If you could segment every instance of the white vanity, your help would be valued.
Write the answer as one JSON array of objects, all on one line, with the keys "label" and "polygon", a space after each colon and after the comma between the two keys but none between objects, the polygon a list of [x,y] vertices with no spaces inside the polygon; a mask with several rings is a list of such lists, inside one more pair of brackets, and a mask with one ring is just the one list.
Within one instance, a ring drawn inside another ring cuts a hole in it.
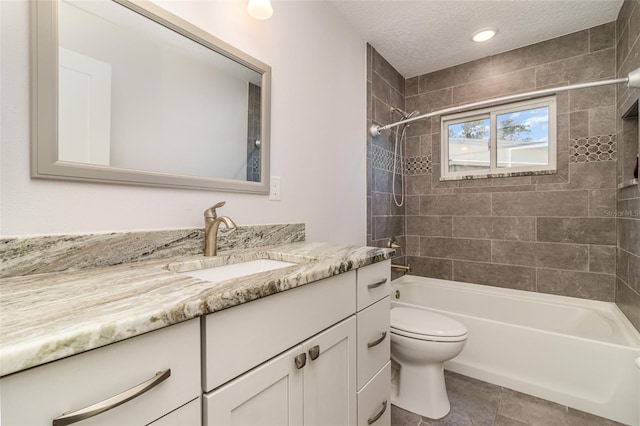
[{"label": "white vanity", "polygon": [[[105,329],[96,326],[97,333],[70,333],[79,341],[51,340],[59,345],[72,347],[84,339],[85,351],[75,355],[57,360],[12,372],[0,378],[1,422],[6,425],[73,424],[75,412],[95,404],[120,405],[79,422],[83,425],[145,424],[162,425],[390,425],[390,364],[389,313],[390,261],[376,252],[377,258],[342,259],[337,263],[320,258],[315,262],[251,276],[236,283],[242,290],[234,296],[233,285],[208,285],[213,288],[206,294],[206,283],[193,278],[182,278],[173,285],[185,285],[173,302],[181,313],[194,310],[193,317],[171,325],[172,319],[156,315],[149,317],[168,326],[143,334],[132,332],[130,338],[90,350],[93,343]],[[155,297],[147,287],[130,298],[95,306],[98,312],[129,305],[131,310],[122,312],[124,323],[144,299]],[[157,268],[150,272],[146,269],[130,270],[129,275],[138,274],[141,281],[163,281],[165,276],[175,280],[176,273],[164,271],[160,274]],[[4,344],[0,360],[13,364],[9,348]],[[120,277],[101,274],[106,281]],[[250,279],[257,280],[259,285],[251,288]],[[156,284],[159,292],[169,283]],[[138,385],[130,394],[118,395]],[[198,309],[193,300],[201,302]]]}]

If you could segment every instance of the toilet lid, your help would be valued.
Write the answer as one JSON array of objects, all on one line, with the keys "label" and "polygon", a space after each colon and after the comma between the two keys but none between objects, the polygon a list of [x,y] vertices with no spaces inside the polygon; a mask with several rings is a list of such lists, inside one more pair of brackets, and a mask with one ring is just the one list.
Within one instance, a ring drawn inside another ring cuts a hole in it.
[{"label": "toilet lid", "polygon": [[468,330],[463,324],[451,318],[427,310],[401,307],[392,308],[390,315],[391,328],[409,333],[428,336],[438,336],[447,337],[462,336],[466,334]]}]

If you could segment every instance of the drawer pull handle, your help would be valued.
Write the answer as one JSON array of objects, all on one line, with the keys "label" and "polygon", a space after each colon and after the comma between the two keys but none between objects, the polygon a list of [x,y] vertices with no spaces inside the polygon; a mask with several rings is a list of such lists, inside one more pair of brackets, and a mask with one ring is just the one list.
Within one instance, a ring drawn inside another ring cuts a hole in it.
[{"label": "drawer pull handle", "polygon": [[294,359],[297,370],[303,368],[306,364],[306,353],[304,353],[297,355]]},{"label": "drawer pull handle", "polygon": [[309,349],[309,353],[311,360],[315,360],[319,357],[320,353],[320,349],[319,345],[316,345]]},{"label": "drawer pull handle", "polygon": [[368,285],[368,289],[371,290],[383,285],[387,282],[387,278],[383,278],[383,279],[379,281]]},{"label": "drawer pull handle", "polygon": [[383,331],[381,337],[372,342],[369,342],[367,345],[368,348],[371,348],[376,346],[384,341],[386,337],[387,333],[386,331]]},{"label": "drawer pull handle", "polygon": [[382,404],[382,408],[381,409],[375,416],[368,419],[368,424],[370,425],[377,421],[384,413],[386,411],[387,407],[387,400],[384,400]]},{"label": "drawer pull handle", "polygon": [[52,422],[53,426],[63,426],[75,423],[92,417],[121,405],[141,395],[150,390],[171,376],[171,369],[167,369],[159,372],[152,378],[117,395],[87,407],[76,411],[64,414],[56,418]]}]

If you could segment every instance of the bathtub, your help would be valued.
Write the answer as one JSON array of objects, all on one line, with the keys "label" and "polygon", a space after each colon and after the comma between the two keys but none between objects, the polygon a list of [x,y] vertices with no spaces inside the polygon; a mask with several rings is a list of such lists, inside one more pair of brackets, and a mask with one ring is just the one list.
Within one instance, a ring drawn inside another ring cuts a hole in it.
[{"label": "bathtub", "polygon": [[610,303],[413,276],[404,276],[392,282],[391,307],[410,306],[442,313],[466,325],[469,331],[466,345],[461,354],[444,365],[446,369],[623,423],[636,426],[640,423],[638,406],[640,402],[638,371],[634,361],[640,354],[640,335],[614,303]]}]

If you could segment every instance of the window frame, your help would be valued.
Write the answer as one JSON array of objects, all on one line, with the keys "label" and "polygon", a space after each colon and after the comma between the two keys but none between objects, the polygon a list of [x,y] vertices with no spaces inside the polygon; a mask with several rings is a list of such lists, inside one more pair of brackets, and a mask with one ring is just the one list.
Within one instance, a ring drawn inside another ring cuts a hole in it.
[{"label": "window frame", "polygon": [[[540,174],[551,174],[557,172],[557,100],[555,95],[542,98],[532,99],[519,102],[498,105],[477,110],[472,110],[441,117],[441,173],[440,181],[452,180],[512,176]],[[497,116],[502,114],[530,110],[547,106],[549,112],[548,123],[548,149],[547,164],[539,166],[497,167]],[[483,170],[473,171],[468,170],[456,172],[449,172],[449,142],[448,125],[455,124],[489,118],[489,140],[490,162],[489,167]]]}]

